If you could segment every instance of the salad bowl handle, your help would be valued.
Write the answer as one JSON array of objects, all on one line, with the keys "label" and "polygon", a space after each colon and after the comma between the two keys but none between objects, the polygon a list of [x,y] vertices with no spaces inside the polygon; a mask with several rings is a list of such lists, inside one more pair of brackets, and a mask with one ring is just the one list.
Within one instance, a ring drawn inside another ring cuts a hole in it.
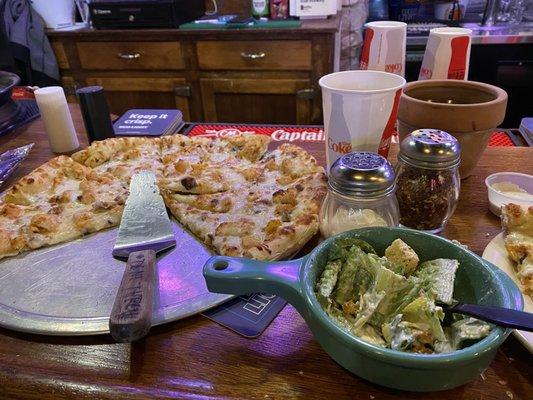
[{"label": "salad bowl handle", "polygon": [[278,295],[286,300],[298,309],[303,305],[302,288],[299,281],[300,269],[306,258],[277,262],[266,262],[243,258],[220,256],[213,256],[204,265],[203,274],[206,281],[207,287],[210,292],[229,294],[242,295],[253,293],[265,293]]}]

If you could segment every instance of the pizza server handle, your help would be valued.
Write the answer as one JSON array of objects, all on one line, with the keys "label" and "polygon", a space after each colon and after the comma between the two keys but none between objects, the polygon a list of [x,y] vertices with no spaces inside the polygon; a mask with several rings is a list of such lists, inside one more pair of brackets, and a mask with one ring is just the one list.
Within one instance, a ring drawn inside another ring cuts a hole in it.
[{"label": "pizza server handle", "polygon": [[111,313],[109,323],[110,335],[118,342],[131,342],[142,338],[149,332],[151,325],[155,282],[156,260],[156,252],[153,250],[144,250],[130,253],[128,257],[127,263],[122,280],[115,299]]}]

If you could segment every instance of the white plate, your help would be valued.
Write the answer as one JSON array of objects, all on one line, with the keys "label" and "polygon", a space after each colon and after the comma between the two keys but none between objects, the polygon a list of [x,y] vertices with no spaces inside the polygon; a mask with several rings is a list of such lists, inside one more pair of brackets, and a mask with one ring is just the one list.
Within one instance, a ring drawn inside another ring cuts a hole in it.
[{"label": "white plate", "polygon": [[[503,232],[502,232],[489,242],[482,255],[484,259],[494,264],[502,270],[520,287],[520,284],[517,278],[513,262],[508,256],[504,241]],[[515,330],[513,333],[524,345],[533,354],[533,332],[528,332]],[[529,296],[523,294],[524,302],[524,310],[533,314],[533,302]]]}]

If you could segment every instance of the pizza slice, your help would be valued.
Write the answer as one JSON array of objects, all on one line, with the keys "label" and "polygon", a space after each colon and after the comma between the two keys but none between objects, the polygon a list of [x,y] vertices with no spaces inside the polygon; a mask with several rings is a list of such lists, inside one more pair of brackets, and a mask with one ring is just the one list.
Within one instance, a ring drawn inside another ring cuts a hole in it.
[{"label": "pizza slice", "polygon": [[65,156],[59,156],[41,166],[23,178],[3,194],[0,204],[0,258],[16,254],[28,250],[72,240],[86,234],[115,226],[119,224],[128,191],[124,183],[107,173],[101,173],[84,166]]},{"label": "pizza slice", "polygon": [[326,179],[323,171],[294,180],[290,185],[282,187],[274,181],[269,184],[265,182],[261,185],[251,185],[221,193],[197,195],[187,195],[165,192],[164,197],[167,205],[178,221],[219,254],[231,256],[240,256],[263,260],[274,260],[290,257],[303,247],[306,242],[318,232],[319,223],[318,216],[321,204],[326,192]]},{"label": "pizza slice", "polygon": [[505,232],[505,245],[510,258],[516,263],[517,276],[523,287],[525,295],[533,296],[533,206],[526,207],[511,203],[502,206],[501,221]]},{"label": "pizza slice", "polygon": [[202,194],[224,192],[242,185],[246,183],[246,176],[241,173],[251,168],[266,152],[270,138],[264,135],[248,135],[216,139],[211,139],[199,137],[190,138],[182,135],[177,135],[161,138],[163,173],[158,185],[163,189],[179,193]]},{"label": "pizza slice", "polygon": [[149,170],[154,172],[158,176],[162,175],[163,165],[161,161],[161,152],[159,139],[146,138],[142,137],[126,137],[124,138],[113,138],[94,142],[87,148],[72,155],[72,158],[77,162],[100,172],[107,172],[128,184],[133,174],[142,170]]},{"label": "pizza slice", "polygon": [[319,166],[315,158],[305,150],[298,146],[290,144],[283,144],[262,159],[258,166],[260,167],[264,166],[265,174],[264,180],[268,182],[274,182],[279,185],[287,185],[302,177],[324,172],[323,168]]}]

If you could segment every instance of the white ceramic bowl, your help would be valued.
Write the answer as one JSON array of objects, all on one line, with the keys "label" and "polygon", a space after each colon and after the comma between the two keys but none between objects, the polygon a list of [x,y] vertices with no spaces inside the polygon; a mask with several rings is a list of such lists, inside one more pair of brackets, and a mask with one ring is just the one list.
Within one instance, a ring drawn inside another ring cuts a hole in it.
[{"label": "white ceramic bowl", "polygon": [[524,173],[505,172],[497,173],[491,175],[486,178],[485,183],[487,187],[490,212],[500,217],[501,211],[501,206],[509,203],[513,203],[525,206],[533,206],[533,199],[522,199],[513,194],[499,192],[492,187],[492,184],[504,182],[514,183],[526,191],[533,196],[533,175],[523,174]]}]

